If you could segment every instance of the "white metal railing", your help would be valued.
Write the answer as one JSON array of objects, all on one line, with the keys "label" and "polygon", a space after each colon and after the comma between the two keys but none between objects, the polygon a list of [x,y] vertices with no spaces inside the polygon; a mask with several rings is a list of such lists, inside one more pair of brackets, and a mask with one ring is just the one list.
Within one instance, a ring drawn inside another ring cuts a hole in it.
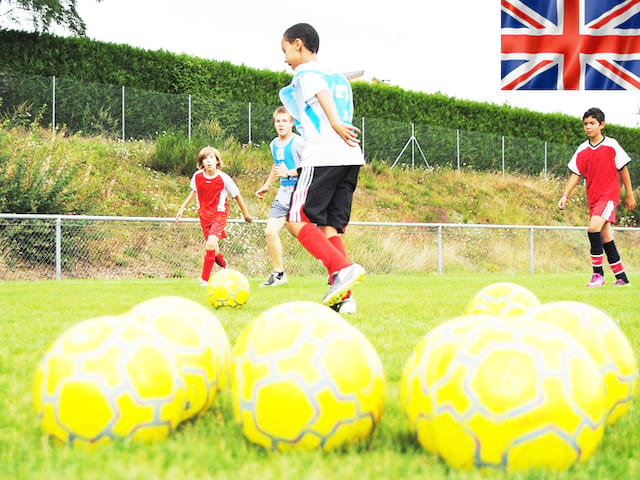
[{"label": "white metal railing", "polygon": [[[463,224],[459,223],[419,223],[365,222],[353,221],[350,226],[359,228],[363,236],[393,237],[396,230],[417,232],[424,234],[431,232],[431,239],[435,230],[437,261],[436,273],[443,274],[445,257],[443,252],[446,245],[443,232],[453,230],[506,230],[510,232],[521,231],[528,231],[528,273],[536,273],[536,231],[585,231],[587,227],[579,226]],[[51,233],[36,233],[45,237],[38,240],[42,244],[48,244],[53,240],[55,256],[55,279],[62,279],[63,255],[63,226],[73,224],[99,222],[105,224],[130,222],[137,224],[152,223],[156,226],[175,224],[175,217],[137,217],[115,216],[61,215],[11,214],[0,213],[0,267],[6,256],[7,245],[3,246],[6,228],[13,226],[19,220],[26,222],[44,221],[53,223],[54,236],[51,240]],[[246,224],[240,219],[229,219],[230,228],[236,228],[235,241],[241,244],[242,256],[250,256],[258,250],[264,251],[263,231],[264,227],[257,229]],[[185,247],[183,239],[175,239],[176,247],[168,246],[165,250],[175,248],[178,257],[177,249],[183,247],[199,251],[194,258],[199,259],[201,244],[199,229],[188,229],[196,234],[192,235],[194,247]],[[245,268],[254,273],[262,274],[263,264],[256,265],[255,258],[267,258],[267,254],[254,254],[254,263]],[[622,231],[640,233],[640,228],[616,227],[615,231]],[[180,224],[198,224],[197,218],[180,219]],[[393,241],[401,244],[409,238],[408,234]],[[90,243],[94,237],[83,237],[76,241]],[[433,240],[428,239],[420,244],[425,249]],[[266,220],[256,220],[252,225],[266,224]],[[172,230],[167,236],[172,237],[180,233]],[[109,244],[108,237],[101,237],[104,243]],[[28,243],[32,240],[24,237],[23,241]],[[368,235],[371,231],[375,231],[375,235]],[[233,245],[224,248],[235,249]],[[471,243],[479,241],[472,238]],[[361,247],[370,249],[376,247]],[[300,271],[306,271],[301,266]],[[297,242],[292,242],[298,247]],[[37,234],[27,233],[33,236]]]}]

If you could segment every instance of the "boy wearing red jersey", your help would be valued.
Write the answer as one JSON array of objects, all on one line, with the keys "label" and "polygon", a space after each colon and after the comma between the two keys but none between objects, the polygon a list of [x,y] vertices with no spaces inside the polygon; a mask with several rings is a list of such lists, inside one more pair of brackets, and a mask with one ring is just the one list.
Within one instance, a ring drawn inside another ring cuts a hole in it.
[{"label": "boy wearing red jersey", "polygon": [[600,287],[604,285],[603,257],[605,253],[611,269],[616,278],[614,286],[621,286],[630,284],[626,274],[614,241],[611,224],[616,222],[616,208],[620,200],[620,181],[621,179],[626,192],[625,206],[629,211],[637,207],[627,166],[631,159],[614,138],[603,136],[602,131],[605,125],[605,115],[599,108],[591,108],[583,114],[583,126],[588,140],[579,146],[569,163],[568,168],[572,173],[566,184],[565,190],[558,203],[559,209],[564,209],[573,190],[578,184],[581,178],[585,178],[590,220],[588,228],[593,275],[587,287]]},{"label": "boy wearing red jersey", "polygon": [[207,285],[214,263],[218,264],[221,268],[226,268],[226,262],[220,250],[219,239],[226,238],[225,228],[228,216],[228,197],[234,198],[240,208],[244,218],[248,222],[253,222],[252,218],[248,212],[246,206],[237,186],[231,177],[221,170],[223,166],[220,153],[217,149],[209,146],[202,148],[197,157],[198,171],[192,176],[190,184],[191,191],[177,212],[176,221],[181,218],[187,205],[195,198],[197,202],[197,210],[202,230],[206,241],[204,261],[200,281],[201,286]]}]

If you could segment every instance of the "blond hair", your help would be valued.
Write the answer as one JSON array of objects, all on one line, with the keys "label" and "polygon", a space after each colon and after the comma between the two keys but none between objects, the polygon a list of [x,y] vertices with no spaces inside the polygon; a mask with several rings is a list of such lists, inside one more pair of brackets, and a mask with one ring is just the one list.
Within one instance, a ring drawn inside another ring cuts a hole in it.
[{"label": "blond hair", "polygon": [[209,146],[205,146],[207,147],[202,148],[199,153],[197,157],[197,167],[202,170],[203,166],[203,160],[208,157],[212,155],[216,158],[216,165],[218,169],[221,169],[223,166],[221,155],[219,151],[213,147]]},{"label": "blond hair", "polygon": [[273,120],[275,120],[278,114],[285,114],[289,116],[290,119],[293,123],[293,117],[289,111],[283,106],[277,107],[273,114]]}]

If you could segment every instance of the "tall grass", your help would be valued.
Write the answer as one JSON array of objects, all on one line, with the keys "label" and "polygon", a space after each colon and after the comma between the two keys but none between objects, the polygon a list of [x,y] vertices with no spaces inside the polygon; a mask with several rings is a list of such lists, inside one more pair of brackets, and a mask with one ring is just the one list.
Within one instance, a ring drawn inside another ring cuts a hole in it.
[{"label": "tall grass", "polygon": [[[640,464],[637,460],[637,446],[640,439],[640,422],[636,405],[623,419],[607,430],[603,442],[592,459],[561,473],[537,472],[508,475],[498,471],[481,472],[452,470],[434,456],[424,452],[409,434],[399,403],[399,384],[402,367],[420,337],[439,322],[461,315],[467,302],[480,288],[497,281],[513,281],[531,289],[542,302],[568,299],[587,302],[604,310],[617,320],[630,340],[637,355],[640,348],[640,324],[637,312],[637,287],[614,289],[608,285],[596,290],[585,289],[585,275],[428,275],[371,275],[354,292],[358,302],[358,313],[347,318],[369,338],[381,357],[388,380],[388,402],[380,424],[369,445],[328,454],[316,453],[274,454],[248,444],[233,421],[228,392],[218,398],[213,408],[197,421],[183,425],[165,441],[150,446],[118,442],[92,453],[53,447],[43,436],[33,410],[31,387],[36,365],[48,346],[61,332],[78,321],[100,315],[123,313],[137,303],[160,295],[179,295],[207,304],[203,292],[192,280],[69,281],[5,282],[0,285],[0,413],[0,479],[101,479],[105,478],[158,479],[259,478],[264,479],[340,478],[500,479],[630,479],[640,477]],[[215,312],[233,343],[244,326],[259,313],[278,303],[294,300],[319,300],[326,289],[324,276],[291,277],[287,286],[270,289],[256,288],[263,278],[251,278],[252,295],[245,309]]]}]

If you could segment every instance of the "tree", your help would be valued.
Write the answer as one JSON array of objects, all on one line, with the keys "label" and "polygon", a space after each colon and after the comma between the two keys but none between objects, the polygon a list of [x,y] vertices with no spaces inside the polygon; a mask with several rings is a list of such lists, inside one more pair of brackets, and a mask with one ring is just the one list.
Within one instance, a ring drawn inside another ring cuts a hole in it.
[{"label": "tree", "polygon": [[79,36],[84,36],[86,32],[86,25],[78,13],[76,7],[77,0],[0,0],[0,27],[6,22],[13,24],[20,24],[24,21],[31,23],[36,32],[48,32],[51,27],[55,25],[63,27],[67,29],[72,33]]}]

